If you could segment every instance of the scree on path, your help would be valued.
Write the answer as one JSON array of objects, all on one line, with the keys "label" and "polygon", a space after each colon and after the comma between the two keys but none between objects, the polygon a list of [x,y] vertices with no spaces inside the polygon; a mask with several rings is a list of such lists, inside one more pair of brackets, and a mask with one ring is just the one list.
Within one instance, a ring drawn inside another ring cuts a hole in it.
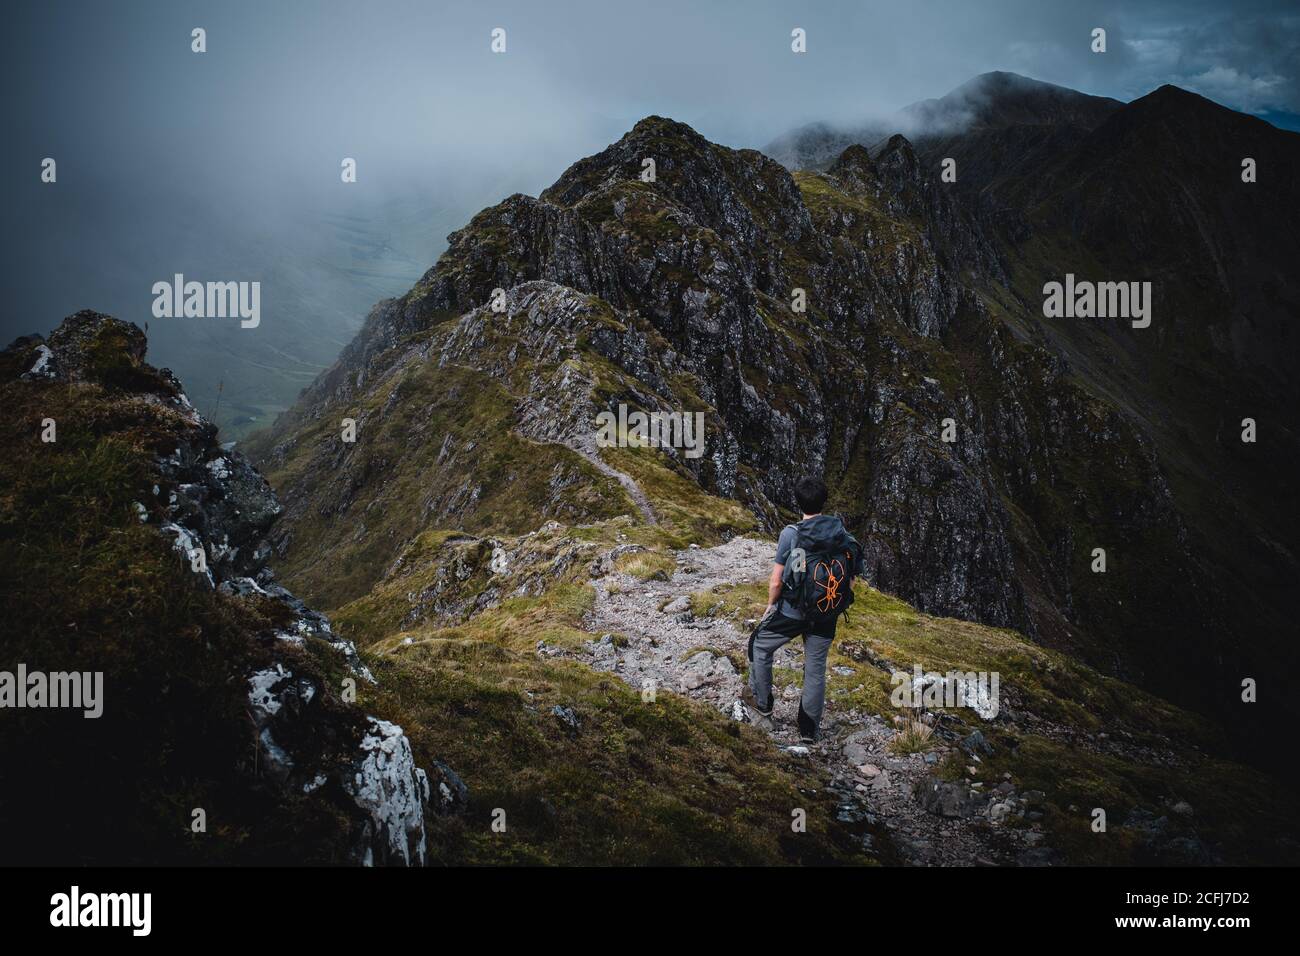
[{"label": "scree on path", "polygon": [[[802,640],[797,638],[776,653],[774,678],[786,673],[795,678],[776,699],[771,753],[773,761],[806,760],[821,772],[840,801],[839,814],[846,823],[866,821],[884,827],[900,860],[909,865],[1006,865],[1050,862],[1052,852],[1041,845],[1042,832],[1002,825],[989,814],[943,816],[943,800],[935,798],[933,768],[924,754],[895,754],[887,746],[898,730],[882,715],[839,710],[829,693],[819,741],[811,745],[800,744],[795,723],[802,679]],[[583,627],[594,636],[578,657],[597,670],[613,673],[640,691],[650,680],[658,690],[672,691],[746,721],[740,702],[746,667],[746,647],[752,622],[693,617],[689,595],[717,586],[768,579],[776,543],[738,536],[714,548],[691,547],[676,553],[676,569],[669,579],[644,581],[616,569],[593,581],[596,599]],[[956,741],[943,741],[932,752],[939,760]],[[926,809],[919,798],[929,789],[931,798]],[[998,791],[992,792],[989,805],[997,805]]]}]

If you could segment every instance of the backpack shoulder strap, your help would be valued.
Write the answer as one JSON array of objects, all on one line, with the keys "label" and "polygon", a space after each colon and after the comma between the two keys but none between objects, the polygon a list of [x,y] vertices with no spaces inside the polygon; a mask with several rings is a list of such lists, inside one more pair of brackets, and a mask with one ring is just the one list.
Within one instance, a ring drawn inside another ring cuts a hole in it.
[{"label": "backpack shoulder strap", "polygon": [[791,590],[796,589],[805,572],[806,566],[806,555],[800,544],[799,529],[795,524],[789,524],[785,530],[794,530],[794,539],[785,563],[782,577],[783,585]]}]

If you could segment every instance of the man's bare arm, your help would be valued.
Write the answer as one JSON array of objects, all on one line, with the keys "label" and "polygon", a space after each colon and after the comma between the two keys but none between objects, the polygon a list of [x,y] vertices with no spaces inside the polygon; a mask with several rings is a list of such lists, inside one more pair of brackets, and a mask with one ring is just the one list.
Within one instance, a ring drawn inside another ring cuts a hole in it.
[{"label": "man's bare arm", "polygon": [[782,589],[782,577],[784,568],[784,564],[774,564],[769,582],[768,605],[763,615],[766,617],[771,614],[779,599]]}]

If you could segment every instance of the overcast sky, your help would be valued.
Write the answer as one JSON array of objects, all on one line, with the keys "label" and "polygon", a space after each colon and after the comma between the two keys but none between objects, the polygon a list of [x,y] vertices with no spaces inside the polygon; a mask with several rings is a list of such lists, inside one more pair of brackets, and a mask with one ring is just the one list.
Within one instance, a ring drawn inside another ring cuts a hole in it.
[{"label": "overcast sky", "polygon": [[[1300,126],[1300,6],[1278,0],[1091,3],[1084,0],[917,0],[837,2],[542,0],[507,3],[422,0],[263,0],[240,2],[7,0],[0,64],[6,130],[0,165],[5,191],[0,337],[47,329],[72,307],[93,306],[143,320],[151,281],[171,274],[169,255],[197,265],[247,249],[249,234],[299,255],[329,255],[292,230],[334,210],[372,222],[383,210],[429,202],[442,211],[409,254],[429,266],[446,233],[470,213],[516,189],[536,193],[573,161],[600,149],[648,113],[671,116],[730,146],[759,146],[809,120],[856,122],[944,93],[982,72],[1003,69],[1126,101],[1170,82],[1289,127]],[[338,165],[344,156],[357,159],[359,182],[341,192]],[[39,184],[39,163],[47,155],[59,160],[57,188]],[[1108,30],[1108,53],[1090,52],[1090,31]],[[192,28],[207,29],[207,53],[191,53]],[[807,54],[790,52],[790,31],[807,31]],[[490,32],[506,29],[506,54],[492,54]],[[404,291],[404,274],[391,279],[392,293]]]}]

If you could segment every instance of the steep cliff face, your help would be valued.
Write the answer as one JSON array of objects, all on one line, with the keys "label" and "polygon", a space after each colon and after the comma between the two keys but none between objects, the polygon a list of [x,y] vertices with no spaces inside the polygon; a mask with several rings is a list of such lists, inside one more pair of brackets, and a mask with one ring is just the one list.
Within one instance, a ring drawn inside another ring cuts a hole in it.
[{"label": "steep cliff face", "polygon": [[[765,527],[779,526],[798,475],[824,473],[833,485],[833,501],[866,543],[871,582],[925,610],[1019,629],[1138,679],[1180,639],[1179,648],[1207,652],[1196,596],[1202,579],[1189,557],[1160,464],[1139,429],[1110,396],[1091,389],[1037,328],[1038,303],[1018,294],[1002,230],[948,192],[901,135],[887,140],[876,155],[850,146],[826,172],[789,172],[756,152],[716,146],[681,124],[651,116],[602,153],[577,163],[539,197],[512,196],[451,236],[449,250],[406,296],[380,304],[342,357],[252,449],[292,505],[279,541],[281,565],[289,578],[332,607],[363,595],[420,531],[432,526],[521,533],[553,516],[571,522],[639,511],[625,484],[608,472],[612,453],[592,447],[596,413],[618,407],[705,412],[708,445],[698,460],[670,450],[659,464],[716,494],[742,501]],[[1165,568],[1160,579],[1091,573],[1092,549],[1115,543]],[[346,417],[365,422],[355,445],[336,440]],[[342,587],[325,574],[325,564],[358,572]]]},{"label": "steep cliff face", "polygon": [[[171,373],[145,364],[145,336],[135,326],[89,311],[70,316],[48,339],[22,338],[0,355],[0,390],[9,411],[3,433],[5,495],[0,523],[0,563],[7,592],[3,668],[25,667],[28,673],[100,674],[102,715],[86,720],[78,710],[7,710],[3,731],[5,794],[0,806],[10,856],[30,863],[309,862],[421,865],[426,861],[425,817],[457,809],[455,774],[440,765],[421,769],[401,728],[350,704],[349,688],[374,682],[351,642],[335,634],[328,620],[278,585],[267,567],[266,533],[282,510],[268,485],[240,454],[218,446],[215,427],[198,416]],[[44,820],[53,830],[28,826]]]},{"label": "steep cliff face", "polygon": [[[1295,667],[1289,595],[1300,580],[1295,515],[1290,479],[1300,465],[1300,441],[1285,423],[1297,400],[1295,323],[1300,305],[1292,275],[1299,250],[1290,219],[1300,200],[1294,179],[1282,173],[1300,163],[1300,137],[1168,85],[1126,105],[1000,73],[979,78],[941,100],[911,108],[898,127],[916,129],[921,170],[936,176],[944,159],[955,159],[957,180],[944,187],[993,240],[1005,278],[978,288],[993,317],[1019,340],[1041,346],[1051,365],[1122,418],[1120,460],[1148,463],[1130,472],[1145,488],[1105,474],[1109,454],[1094,444],[1092,465],[1081,470],[1070,431],[1045,420],[1066,410],[1080,423],[1080,402],[1043,402],[1031,375],[980,376],[1002,410],[983,417],[1015,507],[1037,528],[1067,526],[1064,534],[1019,536],[1018,578],[1028,583],[1030,603],[1058,608],[1070,625],[1053,629],[1066,641],[1077,625],[1099,662],[1166,692],[1230,716],[1239,740],[1267,758],[1270,729],[1294,718],[1290,680],[1270,705],[1240,712],[1239,678],[1267,670],[1289,675]],[[1150,281],[1155,321],[1140,333],[1124,323],[1041,316],[1042,286],[1068,273],[1090,281]],[[1087,599],[1102,581],[1071,556],[1081,533],[1124,562],[1102,601]],[[867,159],[887,151],[889,124],[835,142],[870,144]],[[813,167],[832,167],[826,129],[811,136],[824,154]],[[1129,500],[1114,507],[1079,507],[1083,500],[1111,502],[1116,492]],[[1040,479],[1069,469],[1073,488]],[[1272,422],[1265,435],[1243,441],[1245,431]],[[1022,430],[1026,413],[1040,422],[1036,433]],[[787,152],[792,168],[808,165]],[[959,329],[957,337],[984,349]]]},{"label": "steep cliff face", "polygon": [[[1196,567],[1194,612],[1177,612],[1189,599],[1179,586],[1148,590],[1143,607],[1154,610],[1144,636],[1143,679],[1170,694],[1176,686],[1231,715],[1240,740],[1252,744],[1276,738],[1270,730],[1295,716],[1290,681],[1270,704],[1240,712],[1239,680],[1258,672],[1292,673],[1296,662],[1290,597],[1300,577],[1296,515],[1292,477],[1300,465],[1300,438],[1285,424],[1297,402],[1300,296],[1293,274],[1300,247],[1291,221],[1300,193],[1288,171],[1300,163],[1300,137],[1168,85],[1071,131],[1050,149],[1028,154],[1025,163],[959,160],[958,196],[976,201],[1003,254],[1013,300],[1040,302],[1043,283],[1072,272],[1081,280],[1151,283],[1151,326],[1033,315],[1013,323],[1069,365],[1073,376],[1127,418],[1159,465],[1176,516],[1141,510],[1134,521],[1160,521]],[[1016,131],[987,129],[959,135],[921,149],[925,163],[936,169],[943,155],[995,157],[1021,149]],[[1127,539],[1125,522],[1094,533],[1120,545],[1124,577],[1168,578],[1159,554]],[[1080,609],[1079,623],[1093,633],[1124,633],[1129,616],[1112,601]]]}]

